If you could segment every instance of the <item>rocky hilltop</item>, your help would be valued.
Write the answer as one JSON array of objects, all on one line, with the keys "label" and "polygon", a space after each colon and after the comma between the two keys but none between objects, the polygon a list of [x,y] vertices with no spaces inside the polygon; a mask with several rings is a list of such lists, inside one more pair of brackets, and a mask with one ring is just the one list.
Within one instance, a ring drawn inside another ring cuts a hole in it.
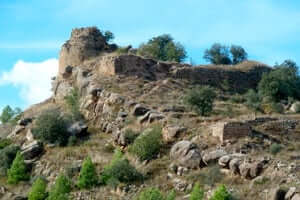
[{"label": "rocky hilltop", "polygon": [[[245,91],[256,88],[263,74],[272,71],[270,67],[259,62],[247,61],[230,67],[218,65],[196,66],[172,62],[163,62],[138,56],[131,52],[120,54],[116,52],[117,45],[107,43],[102,33],[96,27],[74,29],[69,40],[64,43],[60,51],[59,64],[59,73],[52,81],[53,97],[24,111],[22,118],[14,127],[0,129],[2,138],[7,137],[19,146],[27,164],[31,166],[31,177],[43,176],[48,182],[49,189],[60,173],[68,173],[71,180],[76,183],[84,159],[89,156],[95,164],[99,175],[103,174],[112,159],[114,149],[120,149],[131,165],[144,176],[143,181],[117,184],[113,187],[103,185],[80,191],[75,185],[72,189],[70,199],[135,199],[137,195],[146,188],[155,187],[166,193],[174,189],[177,199],[189,199],[189,194],[194,184],[198,182],[206,192],[206,200],[220,184],[225,184],[230,192],[238,199],[300,200],[299,186],[300,182],[300,161],[299,157],[300,137],[299,115],[290,112],[290,105],[285,107],[286,112],[282,114],[255,114],[241,102],[232,100]],[[60,147],[40,141],[33,133],[39,117],[43,112],[55,109],[66,116],[69,111],[66,98],[75,92],[78,99],[78,109],[83,117],[69,122],[68,131],[71,135],[79,138],[75,145]],[[187,91],[199,85],[208,85],[217,91],[217,99],[214,103],[214,112],[209,116],[199,116],[184,103],[184,97]],[[140,159],[130,150],[134,144],[128,135],[129,130],[139,139],[159,126],[161,138],[159,152],[150,159]],[[5,199],[25,199],[32,184],[7,185],[4,178],[0,184],[0,198]],[[270,149],[273,143],[285,148],[278,154],[271,154]]]}]

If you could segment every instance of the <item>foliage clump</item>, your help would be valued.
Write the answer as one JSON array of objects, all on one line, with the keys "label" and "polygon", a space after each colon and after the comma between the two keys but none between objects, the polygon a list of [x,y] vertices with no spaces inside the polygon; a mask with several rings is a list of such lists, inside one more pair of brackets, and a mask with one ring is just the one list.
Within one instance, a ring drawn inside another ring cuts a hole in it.
[{"label": "foliage clump", "polygon": [[190,196],[189,200],[203,200],[204,198],[204,192],[200,187],[199,183],[196,183],[193,188],[191,193]]},{"label": "foliage clump", "polygon": [[171,191],[168,195],[164,196],[160,190],[156,188],[151,188],[153,187],[149,188],[148,188],[141,192],[138,197],[137,200],[175,200],[176,194],[174,191]]},{"label": "foliage clump", "polygon": [[144,177],[131,165],[130,165],[129,161],[125,158],[124,157],[122,153],[119,149],[116,149],[114,156],[110,164],[104,168],[104,169],[101,175],[100,180],[101,184],[116,186],[120,183],[132,183],[132,182],[141,180]]},{"label": "foliage clump", "polygon": [[0,121],[3,123],[9,123],[16,124],[16,123],[21,117],[22,110],[21,109],[17,107],[14,109],[12,109],[8,104],[2,111],[1,115],[0,116]]},{"label": "foliage clump", "polygon": [[213,103],[216,97],[216,93],[215,92],[211,87],[207,86],[202,86],[204,87],[195,88],[188,92],[185,98],[185,103],[198,113],[199,115],[203,116],[207,116],[212,112],[213,108]]},{"label": "foliage clump", "polygon": [[167,34],[165,34],[158,36],[151,39],[145,44],[141,44],[139,48],[138,49],[137,54],[143,56],[163,61],[171,61],[182,62],[186,57],[186,52],[183,46],[178,42],[174,42],[174,40],[171,35]]},{"label": "foliage clump", "polygon": [[0,139],[0,150],[1,150],[10,145],[11,143],[12,145],[12,141],[9,139]]},{"label": "foliage clump", "polygon": [[81,120],[83,117],[80,111],[80,96],[79,92],[77,88],[73,88],[70,93],[70,94],[64,97],[64,99],[71,114],[72,119],[75,120]]},{"label": "foliage clump", "polygon": [[212,200],[232,200],[234,199],[232,195],[229,193],[224,185],[222,185],[218,187],[211,198],[209,199]]},{"label": "foliage clump", "polygon": [[251,89],[245,94],[246,103],[245,101],[245,104],[247,107],[255,112],[261,111],[261,106],[262,100],[260,96],[255,90]]},{"label": "foliage clump", "polygon": [[8,145],[10,146],[7,146],[1,150],[0,151],[0,176],[5,176],[7,175],[7,171],[10,167],[15,158],[17,153],[20,149],[18,146],[12,145]]},{"label": "foliage clump", "polygon": [[80,172],[78,180],[77,185],[80,189],[84,189],[84,188],[88,189],[93,187],[97,185],[98,183],[98,175],[97,175],[95,166],[92,161],[90,157],[87,157],[84,161]]},{"label": "foliage clump", "polygon": [[35,138],[42,140],[44,142],[52,144],[57,144],[62,146],[66,144],[70,135],[68,131],[67,130],[67,120],[62,116],[58,110],[49,110],[45,111],[40,115],[36,121],[35,126],[32,131],[33,134]]},{"label": "foliage clump", "polygon": [[7,180],[9,184],[16,184],[20,182],[21,181],[25,181],[29,179],[29,177],[28,170],[24,161],[24,158],[20,152],[19,151],[16,155],[15,159],[14,159],[12,164],[7,174],[8,174],[8,178]]},{"label": "foliage clump", "polygon": [[69,198],[69,194],[71,191],[71,184],[70,180],[65,176],[66,175],[60,174],[56,180],[55,184],[52,187],[49,193],[49,198],[48,196],[47,200],[68,200]]},{"label": "foliage clump", "polygon": [[273,143],[270,147],[270,150],[271,154],[275,155],[281,151],[282,147],[281,145],[277,143]]},{"label": "foliage clump", "polygon": [[161,127],[154,127],[154,128],[147,130],[149,129],[146,130],[135,139],[134,143],[130,146],[129,151],[137,156],[140,160],[144,161],[145,160],[149,160],[153,159],[157,156],[160,151],[161,145]]},{"label": "foliage clump", "polygon": [[37,178],[33,184],[33,185],[28,195],[28,200],[44,200],[46,199],[48,194],[47,194],[46,190],[47,184],[45,180],[39,177],[40,178]]}]

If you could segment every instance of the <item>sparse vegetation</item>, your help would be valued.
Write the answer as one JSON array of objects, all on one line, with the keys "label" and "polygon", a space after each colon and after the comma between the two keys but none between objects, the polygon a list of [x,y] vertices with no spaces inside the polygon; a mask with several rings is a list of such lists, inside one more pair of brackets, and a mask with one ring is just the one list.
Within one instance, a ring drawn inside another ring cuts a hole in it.
[{"label": "sparse vegetation", "polygon": [[68,140],[68,139],[70,135],[67,130],[67,123],[66,119],[62,116],[58,110],[49,110],[45,111],[40,115],[36,121],[35,126],[32,130],[32,132],[35,138],[42,140],[44,142],[52,144],[58,144],[62,146],[67,144]]},{"label": "sparse vegetation", "polygon": [[148,188],[141,192],[136,200],[175,200],[176,195],[174,191],[172,191],[165,197],[159,189],[155,188]]},{"label": "sparse vegetation", "polygon": [[69,198],[69,194],[71,191],[71,184],[70,180],[65,176],[66,175],[60,174],[56,180],[55,184],[52,187],[49,193],[49,198],[48,196],[47,200],[68,200]]},{"label": "sparse vegetation", "polygon": [[7,180],[9,184],[16,184],[20,182],[21,181],[25,181],[29,179],[29,177],[28,170],[24,161],[24,159],[20,152],[19,151],[16,155],[15,159],[14,159],[12,164],[7,174],[8,174],[8,178]]},{"label": "sparse vegetation", "polygon": [[198,113],[199,115],[204,116],[208,116],[211,112],[213,109],[213,103],[216,97],[216,94],[212,88],[208,86],[202,86],[204,87],[196,88],[195,88],[188,92],[188,93],[185,98],[185,103]]},{"label": "sparse vegetation", "polygon": [[189,200],[203,200],[204,198],[204,192],[200,187],[199,183],[196,183],[194,186],[189,198]]},{"label": "sparse vegetation", "polygon": [[156,157],[159,152],[160,152],[161,142],[161,127],[155,127],[153,128],[145,131],[135,139],[134,143],[131,145],[129,151],[134,154],[141,160],[150,160]]},{"label": "sparse vegetation", "polygon": [[46,190],[47,184],[45,180],[41,178],[37,178],[33,184],[33,185],[30,191],[28,196],[28,200],[45,200],[47,196],[47,194]]},{"label": "sparse vegetation", "polygon": [[274,143],[270,146],[270,152],[274,155],[275,155],[281,151],[282,147],[280,144]]},{"label": "sparse vegetation", "polygon": [[166,34],[151,38],[146,44],[141,44],[137,51],[138,55],[151,58],[158,60],[165,61],[171,61],[182,62],[186,57],[186,52],[183,46],[178,42],[176,43],[173,38],[169,35],[167,34]]},{"label": "sparse vegetation", "polygon": [[11,143],[12,145],[12,141],[9,139],[0,139],[0,150],[1,150],[10,145]]},{"label": "sparse vegetation", "polygon": [[84,188],[88,189],[93,187],[97,185],[99,181],[98,180],[98,176],[96,172],[96,169],[90,157],[87,157],[84,161],[80,172],[78,180],[77,185],[80,189],[84,189]]},{"label": "sparse vegetation", "polygon": [[82,120],[83,118],[83,117],[80,111],[80,97],[79,90],[77,88],[73,88],[70,93],[70,94],[64,97],[68,108],[71,114],[72,119],[75,120]]},{"label": "sparse vegetation", "polygon": [[144,176],[138,172],[129,162],[123,155],[121,151],[117,149],[111,162],[108,166],[105,167],[100,177],[100,180],[101,184],[116,186],[120,183],[132,183],[132,182],[141,180]]},{"label": "sparse vegetation", "polygon": [[261,110],[261,106],[262,100],[258,93],[255,90],[251,89],[245,94],[246,103],[245,101],[245,103],[247,107],[255,112],[259,112]]}]

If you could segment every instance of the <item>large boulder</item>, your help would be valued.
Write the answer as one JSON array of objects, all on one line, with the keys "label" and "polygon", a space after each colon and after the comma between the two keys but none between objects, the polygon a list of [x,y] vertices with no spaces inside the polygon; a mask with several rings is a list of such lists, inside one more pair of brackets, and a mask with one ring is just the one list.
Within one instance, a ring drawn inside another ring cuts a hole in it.
[{"label": "large boulder", "polygon": [[41,143],[37,141],[34,141],[26,145],[22,146],[21,151],[22,155],[23,155],[25,160],[31,160],[39,156],[43,151],[43,147],[42,143]]},{"label": "large boulder", "polygon": [[189,141],[184,141],[186,140],[176,143],[171,149],[170,156],[171,158],[174,162],[175,163],[181,166],[189,168],[198,168],[200,165],[202,159],[201,158],[201,154],[200,150],[197,145]]},{"label": "large boulder", "polygon": [[167,126],[163,128],[162,132],[164,141],[167,142],[174,142],[179,135],[187,131],[187,128],[179,126]]},{"label": "large boulder", "polygon": [[204,153],[202,157],[203,162],[207,165],[211,163],[215,163],[216,162],[223,156],[227,155],[227,152],[225,150],[221,149],[219,149],[209,152]]},{"label": "large boulder", "polygon": [[77,137],[82,137],[87,135],[88,126],[83,122],[81,121],[77,122],[76,122],[72,124],[67,128],[69,129],[67,129],[70,134],[71,135]]},{"label": "large boulder", "polygon": [[291,200],[294,195],[295,195],[296,191],[296,187],[292,187],[290,188],[289,188],[288,192],[286,194],[284,199],[287,200]]},{"label": "large boulder", "polygon": [[271,190],[269,193],[269,200],[284,200],[286,192],[278,186],[279,187],[276,187],[272,189]]}]

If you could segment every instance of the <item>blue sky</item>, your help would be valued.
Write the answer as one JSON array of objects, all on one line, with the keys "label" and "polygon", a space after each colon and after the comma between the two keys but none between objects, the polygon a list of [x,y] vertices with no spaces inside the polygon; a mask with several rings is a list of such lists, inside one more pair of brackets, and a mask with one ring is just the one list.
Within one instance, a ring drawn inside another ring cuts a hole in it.
[{"label": "blue sky", "polygon": [[[53,0],[49,1],[35,0],[0,0],[0,90],[1,94],[0,103],[0,109],[5,105],[19,106],[23,108],[44,99],[50,95],[50,79],[57,71],[57,62],[60,46],[69,38],[72,28],[86,26],[96,26],[104,30],[111,30],[116,36],[115,42],[121,45],[131,44],[136,46],[154,36],[165,33],[170,33],[176,40],[181,42],[187,50],[189,56],[198,64],[205,63],[202,58],[204,50],[209,47],[212,43],[217,42],[242,45],[248,53],[251,60],[258,60],[270,65],[288,58],[300,63],[300,1],[296,0],[168,0],[153,0],[149,1],[141,0]],[[24,73],[27,68],[30,73]]]}]

